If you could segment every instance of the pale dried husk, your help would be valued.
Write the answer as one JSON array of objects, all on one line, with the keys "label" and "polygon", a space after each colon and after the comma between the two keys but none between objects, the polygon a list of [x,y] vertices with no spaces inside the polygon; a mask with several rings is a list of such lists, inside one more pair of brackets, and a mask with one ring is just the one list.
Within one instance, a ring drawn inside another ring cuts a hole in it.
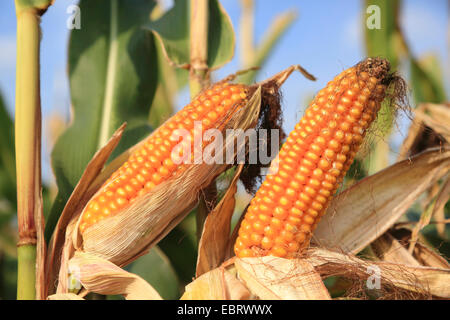
[{"label": "pale dried husk", "polygon": [[85,300],[81,297],[73,293],[66,293],[64,294],[55,294],[48,296],[47,300]]},{"label": "pale dried husk", "polygon": [[[66,271],[68,260],[74,252],[74,248],[71,239],[75,223],[83,208],[100,185],[94,182],[98,180],[101,171],[110,155],[119,142],[121,138],[126,125],[124,123],[100,150],[96,152],[92,159],[88,164],[83,174],[71,195],[62,212],[54,231],[49,247],[49,252],[47,257],[45,287],[45,296],[54,291],[54,285],[57,275],[61,268]],[[105,175],[102,179],[106,179]]]},{"label": "pale dried husk", "polygon": [[[419,143],[423,142],[427,143],[427,147],[434,147],[428,143],[423,139],[426,137],[426,133],[431,134],[438,134],[445,141],[450,142],[450,104],[439,104],[425,103],[420,105],[413,111],[414,115],[414,118],[409,129],[408,134],[399,150],[398,160],[402,160],[412,153],[416,152],[415,148]],[[430,129],[435,132],[427,132]]]},{"label": "pale dried husk", "polygon": [[111,262],[91,254],[80,252],[76,252],[74,256],[69,261],[69,269],[74,277],[89,291],[105,295],[122,295],[128,300],[160,300],[162,299],[156,290],[149,284],[145,280],[134,274],[126,271]]},{"label": "pale dried husk", "polygon": [[422,265],[426,266],[446,269],[450,269],[450,265],[448,261],[434,250],[430,248],[419,242],[417,242],[414,251],[414,256]]},{"label": "pale dried husk", "polygon": [[[332,276],[338,276],[350,280],[349,288],[344,297],[363,299],[371,298],[384,299],[397,299],[450,298],[450,268],[444,268],[406,265],[399,263],[363,260],[353,255],[321,248],[310,248],[302,257],[295,259],[287,259],[271,256],[251,258],[232,258],[223,265],[204,274],[188,285],[182,299],[196,300],[213,299],[230,299],[234,297],[265,300],[326,300],[331,299],[330,295],[322,280]],[[369,287],[369,282],[374,275],[374,270],[378,270],[380,288]],[[232,278],[235,273],[237,278]],[[236,284],[236,279],[241,282]]]},{"label": "pale dried husk", "polygon": [[250,291],[229,271],[224,268],[217,268],[205,273],[186,286],[185,292],[181,298],[181,300],[248,300],[251,296]]},{"label": "pale dried husk", "polygon": [[235,259],[235,265],[240,279],[248,287],[252,294],[263,300],[327,300],[331,299],[329,294],[319,275],[314,269],[313,265],[306,260],[302,259],[289,259],[268,256],[264,257]]},{"label": "pale dried husk", "polygon": [[[428,267],[422,266],[409,266],[396,263],[369,261],[362,260],[352,255],[331,251],[321,248],[311,248],[308,252],[306,259],[323,277],[334,276],[354,277],[365,281],[373,274],[369,271],[375,267],[380,269],[381,285],[380,290],[383,290],[383,286],[392,286],[412,292],[409,298],[414,297],[414,292],[419,297],[429,297],[434,296],[444,298],[450,298],[450,269]],[[399,292],[400,297],[405,296]]]},{"label": "pale dried husk", "polygon": [[388,232],[386,232],[371,244],[372,249],[374,250],[378,258],[384,261],[402,264],[414,266],[419,266],[420,264],[408,250],[402,246],[402,244],[397,240]]},{"label": "pale dried husk", "polygon": [[[75,248],[108,260],[118,265],[124,265],[129,263],[146,252],[162,238],[194,208],[198,200],[199,192],[208,185],[222,172],[227,168],[228,164],[209,164],[203,163],[196,165],[186,165],[185,169],[175,176],[157,186],[147,194],[140,197],[128,207],[115,215],[105,219],[86,229],[81,237],[77,227],[73,238]],[[223,133],[228,129],[247,129],[255,126],[258,118],[261,100],[261,90],[259,86],[247,105],[236,112],[226,124]],[[224,152],[235,144],[235,137],[227,137],[222,145],[215,149]]]}]

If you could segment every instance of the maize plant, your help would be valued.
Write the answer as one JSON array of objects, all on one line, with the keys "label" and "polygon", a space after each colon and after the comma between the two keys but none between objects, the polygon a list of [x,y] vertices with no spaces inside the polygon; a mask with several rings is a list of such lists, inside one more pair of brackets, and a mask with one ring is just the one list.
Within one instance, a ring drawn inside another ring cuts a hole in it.
[{"label": "maize plant", "polygon": [[[50,0],[15,0],[16,32],[16,52],[0,39],[6,57],[9,51],[17,53],[15,96],[0,96],[0,301],[16,294],[18,299],[124,299],[244,300],[286,299],[450,299],[450,271],[448,241],[448,202],[450,195],[450,110],[445,90],[444,75],[436,54],[418,58],[410,50],[398,18],[403,7],[400,0],[366,0],[361,12],[367,51],[356,64],[337,48],[339,23],[331,28],[297,28],[297,13],[311,4],[294,4],[300,8],[284,8],[285,2],[277,4],[282,13],[275,15],[261,38],[257,7],[270,8],[251,0],[238,0],[222,5],[221,0],[176,0],[170,8],[165,1],[143,0],[79,0],[68,5]],[[55,39],[44,22],[51,7],[51,14],[64,16],[69,40],[66,57],[71,112],[67,123],[53,114],[48,122],[48,84],[41,85],[41,75],[51,71],[48,62],[59,53],[39,50]],[[310,81],[285,81],[297,70],[308,80],[317,80],[297,63],[297,59],[313,67],[320,76],[319,91],[304,105],[293,98],[293,94],[313,92]],[[406,120],[412,124],[397,153],[396,145],[389,144],[391,133],[397,135]],[[236,50],[242,70],[228,71],[229,77],[216,71],[234,59]],[[239,21],[228,15],[224,7],[241,6]],[[328,37],[330,41],[306,44],[304,31],[318,39]],[[307,46],[325,53],[320,57],[302,56]],[[276,45],[289,54],[270,60]],[[5,101],[15,100],[14,118],[9,116]],[[53,179],[41,150],[49,149]],[[193,314],[187,303],[176,314]],[[11,9],[5,0],[0,15]],[[17,277],[10,274],[17,261]],[[430,37],[443,33],[435,27]],[[239,27],[239,40],[235,34],[233,24]],[[282,128],[293,130],[287,137]],[[343,61],[340,72],[335,61]],[[396,116],[406,112],[408,120]],[[415,103],[409,104],[409,92]],[[41,126],[49,122],[51,130]]]}]

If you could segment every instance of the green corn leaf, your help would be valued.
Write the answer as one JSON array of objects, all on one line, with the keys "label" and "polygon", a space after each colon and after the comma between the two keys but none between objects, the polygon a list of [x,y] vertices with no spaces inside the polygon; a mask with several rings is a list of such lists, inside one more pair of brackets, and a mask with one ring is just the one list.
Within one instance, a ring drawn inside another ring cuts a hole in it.
[{"label": "green corn leaf", "polygon": [[195,275],[195,271],[197,259],[197,249],[196,226],[196,216],[197,210],[194,210],[178,225],[164,238],[158,243],[158,247],[163,251],[170,261],[177,274],[182,285],[190,283]]},{"label": "green corn leaf", "polygon": [[[181,67],[186,67],[190,61],[190,9],[188,0],[176,0],[173,8],[167,12],[159,19],[146,25],[146,28],[153,31],[162,44],[167,59],[172,63]],[[234,54],[235,38],[233,28],[229,17],[223,8],[217,0],[209,0],[209,7],[208,44],[208,59],[207,63],[209,68],[214,69],[218,68],[231,60]]]},{"label": "green corn leaf", "polygon": [[124,140],[115,151],[116,155],[137,142],[151,131],[147,118],[156,87],[157,67],[153,35],[142,29],[142,25],[148,22],[151,11],[155,4],[153,0],[113,0],[109,1],[93,0],[81,0],[79,5],[82,15],[81,28],[72,30],[69,45],[69,75],[73,114],[72,124],[59,138],[52,152],[52,166],[55,174],[59,192],[47,222],[46,237],[48,241],[63,207],[87,164],[97,150],[105,144],[115,130],[124,122],[128,123],[124,136]]},{"label": "green corn leaf", "polygon": [[126,270],[141,277],[153,286],[163,299],[179,299],[180,295],[180,288],[177,275],[166,255],[156,246],[145,255],[126,267]]},{"label": "green corn leaf", "polygon": [[[364,10],[363,27],[365,31],[366,49],[368,56],[375,57],[382,57],[388,59],[391,65],[391,70],[396,70],[399,64],[399,42],[401,39],[398,34],[398,19],[401,0],[366,0]],[[376,134],[387,138],[381,140],[372,136],[375,134],[369,134],[368,140],[375,140],[375,142],[371,147],[372,150],[370,159],[366,158],[363,162],[363,166],[369,174],[379,171],[389,164],[389,148],[386,142],[390,134],[394,119],[391,107],[388,103],[383,102],[376,121],[373,126],[378,130]],[[374,21],[379,18],[378,26]]]},{"label": "green corn leaf", "polygon": [[376,57],[380,56],[388,59],[390,62],[393,69],[397,67],[399,59],[397,48],[395,44],[398,21],[398,14],[400,6],[400,0],[367,0],[364,8],[369,8],[376,5],[375,9],[379,7],[380,28],[373,27],[373,25],[368,26],[370,23],[371,14],[376,14],[374,10],[369,13],[365,12],[363,23],[363,27],[365,31],[366,45],[368,56]]},{"label": "green corn leaf", "polygon": [[14,138],[14,125],[12,120],[6,108],[2,95],[0,93],[0,170],[4,170],[7,175],[9,179],[10,187],[15,191],[15,183],[16,179],[15,172],[15,161]]}]

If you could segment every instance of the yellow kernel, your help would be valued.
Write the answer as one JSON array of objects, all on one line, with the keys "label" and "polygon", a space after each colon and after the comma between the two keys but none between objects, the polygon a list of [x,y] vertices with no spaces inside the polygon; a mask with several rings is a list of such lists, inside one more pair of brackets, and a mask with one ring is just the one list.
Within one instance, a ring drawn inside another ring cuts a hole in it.
[{"label": "yellow kernel", "polygon": [[257,246],[261,244],[262,236],[262,235],[254,233],[250,236],[250,237],[252,244],[253,245]]},{"label": "yellow kernel", "polygon": [[270,252],[270,254],[281,258],[286,256],[287,255],[287,251],[283,247],[279,245],[274,245],[276,246],[273,246]]},{"label": "yellow kernel", "polygon": [[277,218],[281,220],[284,220],[288,215],[288,211],[284,208],[280,207],[276,207],[273,212],[273,217]]},{"label": "yellow kernel", "polygon": [[329,169],[331,165],[330,162],[325,159],[321,159],[318,164],[319,168],[323,170],[327,170]]},{"label": "yellow kernel", "polygon": [[302,211],[296,207],[294,206],[290,211],[291,215],[295,216],[300,217],[303,215],[303,211]]},{"label": "yellow kernel", "polygon": [[264,249],[268,250],[268,249],[272,248],[273,244],[273,242],[270,237],[264,236],[261,241],[261,247]]}]

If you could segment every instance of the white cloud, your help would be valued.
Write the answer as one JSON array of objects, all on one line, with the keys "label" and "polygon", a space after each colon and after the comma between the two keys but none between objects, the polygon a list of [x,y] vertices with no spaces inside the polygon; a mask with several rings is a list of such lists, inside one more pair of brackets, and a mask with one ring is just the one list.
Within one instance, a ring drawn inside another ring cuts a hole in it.
[{"label": "white cloud", "polygon": [[3,71],[7,71],[14,70],[15,66],[16,58],[16,41],[14,37],[10,37],[0,36],[0,70]]}]

